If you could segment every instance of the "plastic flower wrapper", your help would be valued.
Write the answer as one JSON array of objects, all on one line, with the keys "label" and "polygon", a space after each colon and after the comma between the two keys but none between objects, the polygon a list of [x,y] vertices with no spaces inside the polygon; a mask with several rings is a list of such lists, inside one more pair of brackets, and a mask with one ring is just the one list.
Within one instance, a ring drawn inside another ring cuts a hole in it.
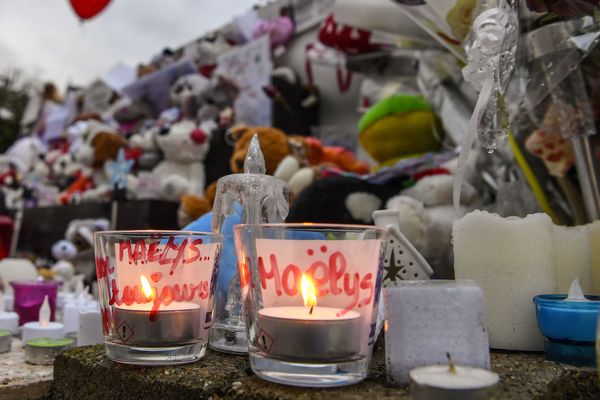
[{"label": "plastic flower wrapper", "polygon": [[558,16],[567,17],[578,17],[586,15],[591,15],[599,4],[599,0],[525,0],[528,8],[532,11],[540,13],[552,12]]},{"label": "plastic flower wrapper", "polygon": [[518,3],[503,0],[496,1],[482,1],[465,45],[468,63],[463,70],[463,77],[480,93],[469,123],[467,135],[463,143],[458,163],[454,188],[454,206],[457,213],[460,208],[460,192],[464,175],[469,152],[477,136],[483,147],[490,152],[497,148],[496,140],[505,134],[509,124],[509,115],[505,97],[516,60],[517,44],[519,36],[519,24],[517,11]]},{"label": "plastic flower wrapper", "polygon": [[477,0],[394,0],[410,18],[439,42],[459,59],[466,63],[466,56],[462,44],[463,40],[469,31],[473,16],[474,11],[477,5]]}]

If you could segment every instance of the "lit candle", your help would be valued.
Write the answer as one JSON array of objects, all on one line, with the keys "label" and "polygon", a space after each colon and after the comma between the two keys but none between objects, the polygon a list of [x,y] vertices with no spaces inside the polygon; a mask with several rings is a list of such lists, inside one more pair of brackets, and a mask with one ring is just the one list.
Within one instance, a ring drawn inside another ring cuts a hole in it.
[{"label": "lit candle", "polygon": [[31,339],[41,338],[56,339],[60,339],[64,337],[64,326],[62,323],[50,322],[50,314],[51,314],[48,296],[45,296],[44,300],[39,312],[38,322],[29,322],[23,325],[23,329],[22,338],[24,343]]},{"label": "lit candle", "polygon": [[547,359],[559,362],[582,366],[595,366],[595,346],[597,324],[600,307],[600,296],[584,296],[578,277],[571,285],[568,296],[551,294],[539,295],[533,299],[535,306],[538,325],[542,334],[546,337],[545,348]]},{"label": "lit candle", "polygon": [[494,395],[499,379],[498,374],[485,369],[479,368],[453,365],[448,355],[449,361],[449,365],[435,365],[416,368],[410,371],[409,376],[410,376],[412,397],[416,400],[482,400],[495,398]]},{"label": "lit candle", "polygon": [[208,335],[203,330],[202,311],[200,305],[190,302],[172,302],[166,305],[161,303],[157,309],[154,300],[155,294],[147,278],[143,274],[140,278],[142,290],[147,300],[145,303],[128,305],[122,304],[114,307],[115,330],[123,342],[129,345],[152,346],[195,341]]},{"label": "lit candle", "polygon": [[13,335],[17,335],[19,332],[19,318],[17,313],[8,311],[5,311],[5,304],[2,292],[0,292],[0,330],[6,330],[10,331]]},{"label": "lit candle", "polygon": [[260,331],[258,341],[263,351],[271,358],[295,359],[305,361],[329,361],[346,360],[358,355],[360,351],[360,313],[350,310],[345,312],[342,308],[323,307],[317,306],[316,290],[313,282],[306,275],[302,273],[301,284],[301,291],[304,301],[304,306],[287,306],[264,308],[258,311]]}]

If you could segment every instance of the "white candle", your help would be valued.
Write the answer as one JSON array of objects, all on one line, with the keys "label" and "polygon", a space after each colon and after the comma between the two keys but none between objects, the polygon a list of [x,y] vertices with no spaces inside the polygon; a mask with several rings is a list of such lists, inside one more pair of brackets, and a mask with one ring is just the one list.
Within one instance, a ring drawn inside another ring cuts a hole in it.
[{"label": "white candle", "polygon": [[259,327],[258,346],[270,357],[293,359],[307,361],[333,361],[353,358],[360,353],[360,313],[350,310],[344,313],[342,308],[336,308],[315,306],[310,315],[310,307],[302,306],[285,306],[259,309]]},{"label": "white candle", "polygon": [[4,295],[0,291],[0,330],[6,330],[10,331],[12,335],[17,335],[19,332],[19,318],[17,313],[8,311],[5,311],[4,304],[5,306],[4,299]]},{"label": "white candle", "polygon": [[77,345],[80,346],[99,344],[103,343],[103,335],[101,315],[99,310],[95,309],[85,309],[80,311],[79,316],[79,326],[77,338]]},{"label": "white candle", "polygon": [[85,298],[84,294],[80,294],[75,300],[68,303],[64,305],[63,312],[63,323],[65,327],[65,332],[76,332],[79,328],[79,315],[82,310],[91,309],[96,309],[98,304],[94,301],[91,301]]},{"label": "white candle", "polygon": [[114,307],[115,319],[115,329],[122,342],[131,345],[149,346],[198,341],[209,336],[202,320],[203,313],[200,305],[189,302],[173,302],[167,305],[160,305],[155,319],[150,317],[154,306],[153,302],[128,305],[123,304]]},{"label": "white candle", "polygon": [[455,268],[456,279],[474,279],[484,290],[486,311],[491,347],[514,350],[544,350],[544,340],[537,327],[535,309],[532,304],[533,297],[539,294],[556,292],[556,276],[553,246],[552,222],[546,214],[536,214],[523,218],[511,217],[507,218],[481,211],[474,211],[455,222],[453,229]]},{"label": "white candle", "polygon": [[489,342],[485,319],[484,295],[482,289],[472,281],[456,281],[433,280],[429,281],[401,281],[397,287],[384,288],[384,296],[386,324],[385,335],[387,369],[389,379],[397,384],[409,383],[409,372],[415,367],[447,363],[446,352],[450,352],[457,364],[490,369]]},{"label": "white candle", "polygon": [[592,282],[593,294],[600,295],[600,221],[595,221],[588,225],[589,240],[590,246],[591,258],[592,278]]},{"label": "white candle", "polygon": [[485,369],[461,366],[454,366],[453,370],[447,365],[433,365],[412,369],[409,374],[411,381],[411,389],[413,397],[417,400],[424,399],[431,400],[442,399],[480,400],[492,398],[493,392],[499,381],[499,375]]},{"label": "white candle", "polygon": [[50,322],[50,308],[48,298],[48,296],[45,296],[44,301],[40,309],[38,322],[29,322],[23,325],[22,339],[24,343],[31,339],[43,338],[54,339],[60,339],[64,337],[64,325],[56,322]]},{"label": "white candle", "polygon": [[[588,294],[592,294],[592,271],[591,264],[590,239],[588,233],[588,226],[568,227],[554,225],[553,228],[553,248],[555,255],[557,283],[557,291],[561,294],[567,293],[572,281],[579,276],[584,293]],[[548,293],[537,293],[540,294],[550,294]]]}]

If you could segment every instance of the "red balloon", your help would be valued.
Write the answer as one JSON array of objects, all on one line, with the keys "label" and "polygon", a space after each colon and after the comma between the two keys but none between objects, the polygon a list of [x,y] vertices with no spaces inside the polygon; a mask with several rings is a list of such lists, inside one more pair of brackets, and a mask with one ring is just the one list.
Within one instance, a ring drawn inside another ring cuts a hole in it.
[{"label": "red balloon", "polygon": [[111,0],[70,0],[71,5],[75,13],[83,20],[87,20],[92,18],[98,14],[109,4]]}]

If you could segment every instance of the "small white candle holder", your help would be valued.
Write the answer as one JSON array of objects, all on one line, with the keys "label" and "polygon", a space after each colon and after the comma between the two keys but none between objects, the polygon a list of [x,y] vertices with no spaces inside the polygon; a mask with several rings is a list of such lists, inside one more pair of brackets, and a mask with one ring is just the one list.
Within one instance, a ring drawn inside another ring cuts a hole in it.
[{"label": "small white candle holder", "polygon": [[204,357],[208,341],[208,332],[212,322],[212,302],[214,289],[215,267],[222,243],[222,235],[213,233],[174,231],[109,231],[95,233],[95,253],[104,340],[107,357],[119,362],[142,365],[166,365],[192,362]]},{"label": "small white candle holder", "polygon": [[234,231],[242,297],[248,325],[249,354],[251,368],[260,377],[269,381],[295,386],[318,387],[342,386],[359,382],[367,376],[375,335],[375,327],[385,246],[388,234],[385,229],[368,226],[298,224],[263,224],[259,225],[236,225]]}]

